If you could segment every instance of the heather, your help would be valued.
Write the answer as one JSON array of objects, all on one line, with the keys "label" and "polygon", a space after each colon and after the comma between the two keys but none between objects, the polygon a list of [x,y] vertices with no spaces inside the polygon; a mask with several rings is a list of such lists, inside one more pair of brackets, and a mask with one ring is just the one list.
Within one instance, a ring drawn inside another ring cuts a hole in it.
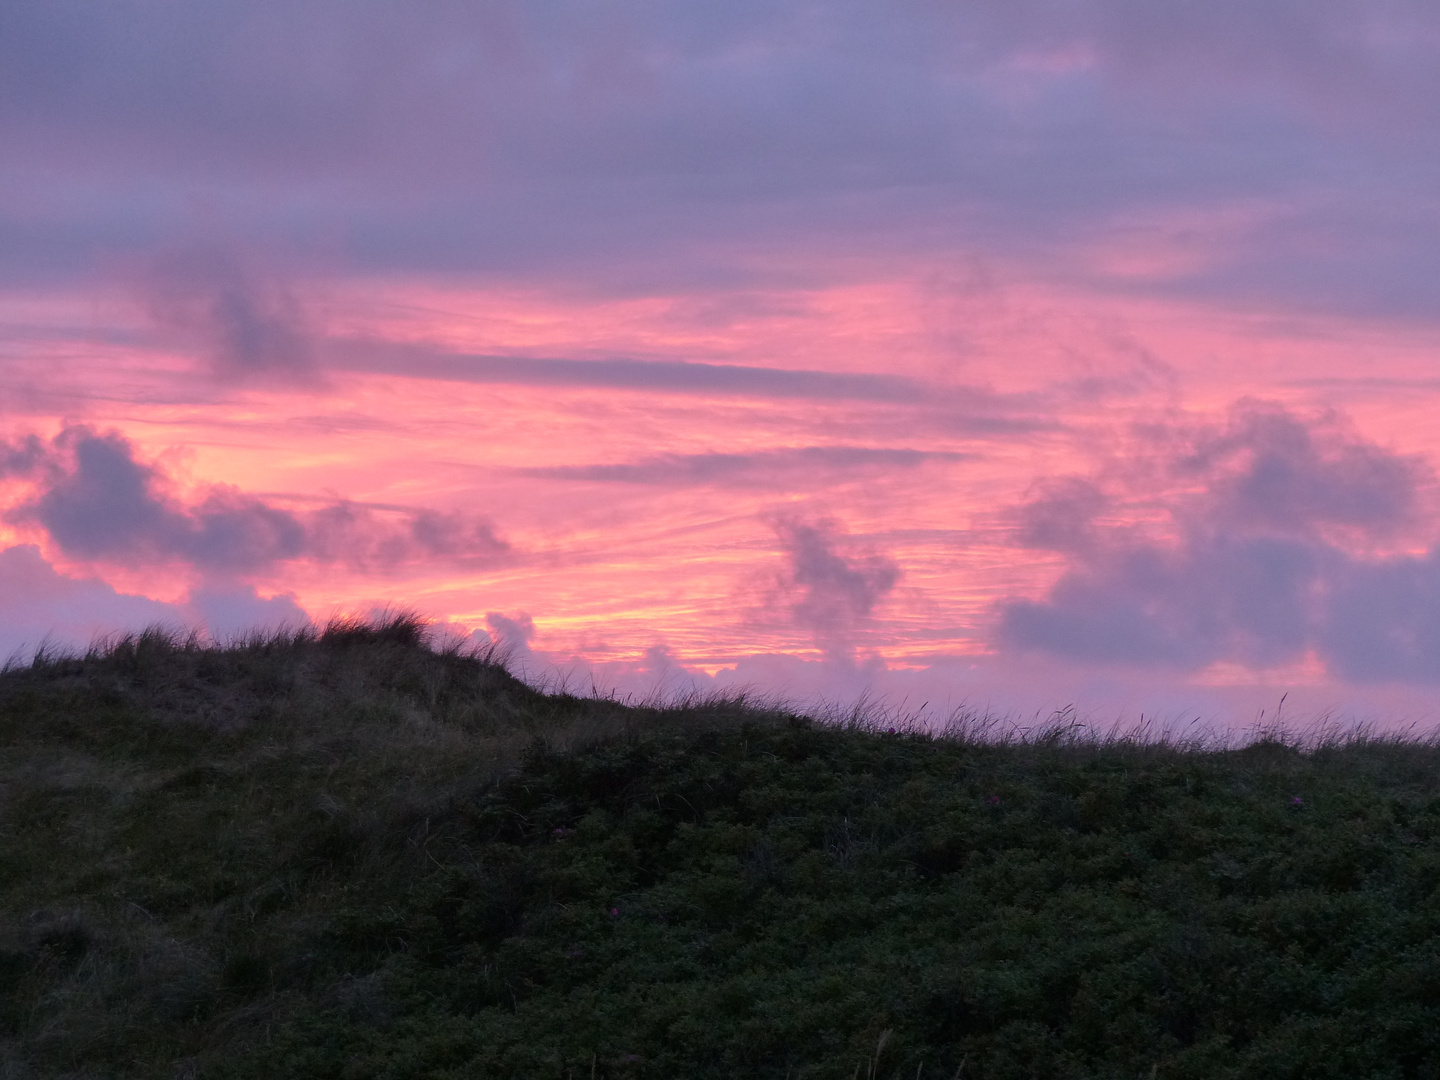
[{"label": "heather", "polygon": [[493,659],[430,647],[417,620],[404,617],[214,646],[157,633],[121,639],[81,657],[45,656],[0,675],[0,1075],[11,1077],[1106,1077],[1422,1077],[1440,1074],[1440,751],[1425,741],[1354,736],[1291,741],[1277,735],[1230,747],[1090,736],[1065,724],[1010,738],[966,718],[940,736],[890,723],[822,721],[733,699],[638,705],[530,689]]}]

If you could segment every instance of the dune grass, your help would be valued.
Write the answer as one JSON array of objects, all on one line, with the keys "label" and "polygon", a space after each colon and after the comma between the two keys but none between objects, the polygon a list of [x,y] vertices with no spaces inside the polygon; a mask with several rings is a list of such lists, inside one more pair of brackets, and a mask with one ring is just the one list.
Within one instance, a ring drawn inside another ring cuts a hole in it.
[{"label": "dune grass", "polygon": [[830,725],[732,699],[645,707],[531,690],[492,659],[430,649],[419,620],[404,616],[214,646],[154,632],[115,640],[83,657],[46,656],[0,675],[0,1077],[154,1077],[1272,1077],[1440,1077],[1440,750],[1420,741],[1333,737],[1302,749],[1274,738],[1231,749],[1084,737],[1069,727],[1005,741],[963,724],[944,738],[860,722]]}]

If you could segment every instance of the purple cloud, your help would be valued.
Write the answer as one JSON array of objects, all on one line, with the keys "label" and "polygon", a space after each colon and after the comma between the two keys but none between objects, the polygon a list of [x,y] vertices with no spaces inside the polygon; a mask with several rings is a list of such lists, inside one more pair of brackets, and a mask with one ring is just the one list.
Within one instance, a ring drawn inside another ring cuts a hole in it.
[{"label": "purple cloud", "polygon": [[104,634],[159,625],[168,629],[203,628],[216,640],[259,629],[296,628],[310,623],[307,615],[289,596],[260,597],[251,585],[203,586],[194,590],[183,604],[168,604],[137,595],[122,593],[100,579],[71,576],[56,570],[33,544],[0,549],[0,662],[13,657],[23,662],[44,642],[64,648],[82,648]]},{"label": "purple cloud", "polygon": [[178,334],[185,345],[198,350],[218,378],[238,381],[273,380],[303,382],[313,379],[315,362],[312,333],[298,299],[284,285],[246,265],[232,252],[219,247],[193,244],[158,255],[140,278],[141,301],[159,326]]},{"label": "purple cloud", "polygon": [[311,620],[290,595],[281,595],[265,598],[259,596],[252,585],[209,585],[191,591],[185,608],[206,629],[213,640],[223,642],[248,633],[285,629],[297,629],[310,625]]},{"label": "purple cloud", "polygon": [[[27,466],[40,477],[33,497],[8,511],[8,521],[39,524],[67,555],[77,559],[137,563],[184,562],[209,575],[247,574],[288,560],[305,559],[391,569],[408,562],[429,559],[494,561],[509,549],[486,521],[424,510],[385,513],[343,500],[313,511],[291,511],[227,486],[214,485],[189,505],[168,494],[169,480],[154,466],[136,461],[131,443],[118,433],[101,434],[85,427],[71,427],[55,438],[41,462]],[[34,446],[28,441],[20,444],[28,455]]]},{"label": "purple cloud", "polygon": [[0,443],[0,480],[12,477],[26,477],[34,473],[47,458],[48,452],[42,440],[37,436],[32,434],[14,443]]},{"label": "purple cloud", "polygon": [[1309,596],[1319,568],[1317,550],[1310,544],[1260,538],[1229,540],[1189,535],[1177,551],[1147,544],[1088,552],[1079,565],[1065,574],[1043,601],[1011,600],[1001,606],[1000,640],[1006,647],[1039,650],[1078,660],[1169,666],[1194,670],[1221,658],[1270,665],[1295,658],[1307,642],[1314,619]]},{"label": "purple cloud", "polygon": [[486,616],[487,635],[501,660],[525,676],[534,676],[551,667],[550,657],[540,657],[530,645],[536,634],[534,621],[528,613],[520,612],[512,616],[497,612],[489,612]]},{"label": "purple cloud", "polygon": [[[614,358],[590,360],[556,358],[459,355],[408,346],[382,346],[371,342],[335,341],[327,349],[336,368],[360,371],[399,372],[415,378],[429,378],[467,382],[545,386],[589,386],[616,389],[687,394],[875,401],[911,404],[927,400],[935,391],[911,379],[896,376],[692,362]],[[1018,404],[981,389],[958,392],[972,408],[1010,411]]]},{"label": "purple cloud", "polygon": [[1173,470],[1181,478],[1197,477],[1208,484],[1208,494],[1195,508],[1222,528],[1302,535],[1330,527],[1349,528],[1379,539],[1410,523],[1417,509],[1417,490],[1429,477],[1428,468],[1419,458],[1402,456],[1301,420],[1279,406],[1245,400],[1234,408],[1227,428],[1200,438],[1192,450],[1174,463]]},{"label": "purple cloud", "polygon": [[[8,150],[0,190],[0,273],[25,281],[82,274],[98,256],[154,252],[193,232],[197,203],[240,236],[350,269],[535,278],[580,277],[592,288],[669,291],[795,279],[762,257],[774,250],[952,256],[959,251],[1022,258],[1051,275],[1118,284],[1063,254],[1132,215],[1154,222],[1171,213],[1263,207],[1252,227],[1196,264],[1118,286],[1337,310],[1440,314],[1431,177],[1440,124],[1428,103],[1440,88],[1440,12],[1420,0],[1373,5],[1354,0],[1156,6],[1136,0],[992,0],[963,4],[845,4],[816,9],[795,0],[709,12],[639,0],[603,6],[443,5],[419,19],[399,8],[315,0],[268,6],[232,0],[55,4],[49,0],[11,0],[0,12],[0,141]],[[279,297],[219,274],[208,293],[239,303],[182,302],[179,320],[208,336],[218,357],[247,357],[274,371],[294,355],[291,312]]]},{"label": "purple cloud", "polygon": [[912,469],[933,461],[967,460],[971,455],[944,451],[925,451],[906,448],[871,448],[851,446],[807,446],[742,453],[717,453],[663,456],[630,463],[524,469],[527,474],[551,479],[583,482],[668,485],[705,485],[783,486],[811,477],[817,471],[852,471],[860,469]]},{"label": "purple cloud", "polygon": [[1038,484],[1035,497],[1019,509],[1017,517],[1017,539],[1023,546],[1065,552],[1081,551],[1090,547],[1095,539],[1095,519],[1107,507],[1109,500],[1101,488],[1092,480],[1081,477],[1051,478]]},{"label": "purple cloud", "polygon": [[[1004,393],[979,385],[936,385],[899,375],[649,359],[608,358],[592,359],[457,354],[427,347],[338,338],[317,343],[324,367],[338,371],[394,373],[413,378],[484,384],[600,388],[629,391],[715,397],[869,402],[900,406],[932,406],[945,412],[951,430],[981,434],[1020,434],[1057,427],[1039,394]],[[824,456],[832,448],[810,448],[807,452]]]},{"label": "purple cloud", "polygon": [[230,489],[216,488],[195,507],[183,507],[162,495],[163,479],[155,468],[136,461],[130,443],[117,433],[100,434],[85,428],[71,428],[56,439],[46,481],[37,496],[10,513],[11,520],[38,522],[67,555],[83,559],[111,559],[152,562],[174,559],[193,563],[205,569],[225,569],[240,572],[299,556],[305,550],[306,530],[296,516]]},{"label": "purple cloud", "polygon": [[1440,549],[1433,549],[1424,556],[1342,564],[1329,581],[1323,621],[1318,630],[1319,648],[1339,677],[1355,682],[1440,682]]},{"label": "purple cloud", "polygon": [[25,659],[47,640],[63,647],[83,646],[99,634],[117,629],[161,625],[180,629],[190,621],[177,607],[141,596],[121,593],[99,579],[70,577],[54,570],[35,545],[18,545],[0,550],[0,663],[9,658]]},{"label": "purple cloud", "polygon": [[1043,600],[1008,600],[999,606],[998,641],[1004,649],[1043,652],[1074,660],[1196,670],[1220,660],[1267,666],[1292,662],[1313,649],[1339,677],[1356,681],[1440,681],[1440,555],[1374,554],[1372,546],[1418,527],[1421,498],[1433,479],[1421,462],[1349,436],[1330,419],[1306,421],[1277,406],[1242,401],[1222,429],[1200,432],[1180,446],[1157,443],[1154,460],[1136,464],[1132,474],[1150,485],[1181,482],[1197,490],[1170,498],[1173,535],[1157,538],[1134,529],[1094,527],[1099,507],[1145,492],[1105,495],[1096,481],[1078,478],[1060,483],[1021,511],[1017,541],[1068,553],[1071,565]]},{"label": "purple cloud", "polygon": [[834,523],[779,519],[774,525],[787,561],[779,583],[791,617],[795,624],[811,632],[829,660],[853,662],[853,634],[900,579],[900,569],[892,560],[876,552],[848,558],[837,550],[843,539]]}]

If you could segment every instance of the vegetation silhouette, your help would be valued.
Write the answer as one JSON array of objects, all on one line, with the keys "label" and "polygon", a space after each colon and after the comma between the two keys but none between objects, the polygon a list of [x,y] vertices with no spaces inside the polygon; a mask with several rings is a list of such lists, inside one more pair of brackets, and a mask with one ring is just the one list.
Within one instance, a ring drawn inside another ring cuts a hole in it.
[{"label": "vegetation silhouette", "polygon": [[1440,1076],[1440,751],[1428,740],[1331,733],[1302,744],[1277,735],[1232,747],[1089,735],[1069,721],[1023,736],[964,715],[943,735],[861,712],[830,723],[738,697],[641,704],[539,691],[513,678],[495,656],[432,646],[422,619],[405,612],[216,644],[156,630],[114,638],[76,656],[49,650],[0,674],[0,1076],[100,1077],[1215,1077]]}]

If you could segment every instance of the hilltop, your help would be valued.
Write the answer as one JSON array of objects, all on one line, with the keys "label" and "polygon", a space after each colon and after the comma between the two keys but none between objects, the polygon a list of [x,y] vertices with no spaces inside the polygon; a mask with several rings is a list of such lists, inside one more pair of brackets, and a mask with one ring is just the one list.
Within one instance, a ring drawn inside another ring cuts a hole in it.
[{"label": "hilltop", "polygon": [[732,699],[643,707],[530,689],[492,658],[432,649],[418,620],[404,617],[212,646],[155,632],[118,639],[81,657],[46,655],[0,674],[0,1077],[936,1077],[940,1078],[1440,1076],[1440,751],[1430,744],[1353,738],[1302,749],[1273,739],[1230,750],[1047,736],[1007,741],[830,724]]}]

